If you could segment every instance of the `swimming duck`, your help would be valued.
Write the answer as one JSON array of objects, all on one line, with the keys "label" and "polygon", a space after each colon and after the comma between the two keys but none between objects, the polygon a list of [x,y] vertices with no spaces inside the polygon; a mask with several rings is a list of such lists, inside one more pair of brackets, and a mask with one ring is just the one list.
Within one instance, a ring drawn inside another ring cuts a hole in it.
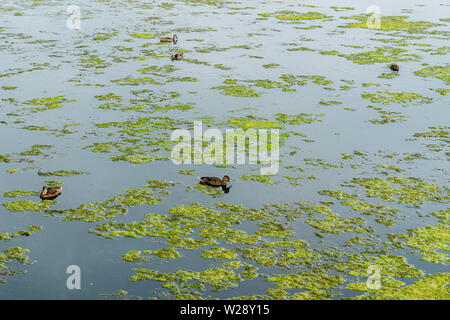
[{"label": "swimming duck", "polygon": [[393,71],[397,71],[398,73],[399,69],[399,66],[396,64],[392,64],[388,67]]},{"label": "swimming duck", "polygon": [[173,61],[174,60],[180,60],[184,58],[184,53],[178,53],[176,54],[171,56],[171,60]]},{"label": "swimming duck", "polygon": [[170,37],[164,37],[160,39],[160,42],[170,42],[177,43],[177,36],[175,33],[172,38]]},{"label": "swimming duck", "polygon": [[43,200],[53,200],[59,196],[61,194],[62,190],[62,186],[54,187],[48,187],[44,186],[39,197]]},{"label": "swimming duck", "polygon": [[221,187],[225,190],[227,187],[227,182],[231,184],[230,178],[226,175],[222,178],[222,180],[216,177],[201,177],[203,178],[198,177],[199,181],[200,179],[200,184],[202,184],[214,187]]}]

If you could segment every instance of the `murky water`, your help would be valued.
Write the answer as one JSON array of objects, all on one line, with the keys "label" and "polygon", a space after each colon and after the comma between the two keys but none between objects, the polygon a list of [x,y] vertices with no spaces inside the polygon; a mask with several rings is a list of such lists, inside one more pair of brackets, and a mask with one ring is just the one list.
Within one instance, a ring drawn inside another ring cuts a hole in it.
[{"label": "murky water", "polygon": [[[0,179],[0,281],[0,299],[102,299],[115,292],[121,298],[245,298],[324,299],[373,295],[383,298],[448,298],[449,192],[449,72],[450,7],[441,0],[415,4],[408,1],[342,2],[258,1],[74,1],[3,1],[0,5],[0,132],[1,138]],[[280,128],[280,169],[275,176],[260,176],[260,165],[176,165],[170,160],[173,129],[193,129],[193,121],[203,121],[204,129]],[[199,188],[196,176],[230,176],[233,185],[228,194],[212,188]],[[36,193],[51,182],[63,185],[63,194],[53,202],[41,202]],[[81,290],[68,290],[66,268],[75,264],[81,269]],[[380,270],[381,289],[371,291],[366,284],[370,265]],[[68,28],[68,4],[79,6],[81,15],[80,28]],[[367,19],[377,19],[380,12],[379,29],[367,29]],[[178,43],[160,43],[159,38],[178,34]],[[170,55],[184,51],[184,60],[171,61]],[[392,62],[401,66],[398,73],[387,68]],[[371,17],[364,14],[370,5],[376,5]]]}]

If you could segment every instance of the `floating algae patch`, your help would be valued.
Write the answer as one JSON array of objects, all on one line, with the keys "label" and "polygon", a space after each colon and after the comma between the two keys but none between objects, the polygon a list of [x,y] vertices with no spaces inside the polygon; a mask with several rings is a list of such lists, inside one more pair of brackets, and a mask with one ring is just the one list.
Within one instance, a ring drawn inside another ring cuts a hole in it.
[{"label": "floating algae patch", "polygon": [[114,31],[110,33],[103,32],[99,32],[94,34],[92,39],[98,41],[102,41],[107,40],[118,35],[118,31]]},{"label": "floating algae patch", "polygon": [[[260,95],[259,93],[252,89],[247,88],[246,86],[235,84],[229,84],[227,85],[218,86],[211,88],[214,89],[220,89],[221,94],[230,96],[239,97],[259,97]],[[227,83],[226,80],[225,83]]]},{"label": "floating algae patch", "polygon": [[62,107],[62,104],[68,102],[72,102],[76,100],[69,100],[67,99],[63,96],[57,96],[55,97],[40,98],[29,100],[22,103],[26,105],[43,106],[41,107],[36,107],[24,108],[21,110],[29,110],[32,112],[37,112],[42,111],[59,108]]},{"label": "floating algae patch", "polygon": [[319,103],[319,104],[324,106],[339,105],[343,103],[339,101],[324,101],[322,99]]},{"label": "floating algae patch", "polygon": [[13,174],[19,171],[19,168],[10,168],[12,169],[7,169],[6,172],[10,174]]},{"label": "floating algae patch", "polygon": [[56,180],[46,180],[45,182],[47,186],[54,187],[58,186],[62,186],[64,183],[62,181]]},{"label": "floating algae patch", "polygon": [[439,79],[445,82],[446,85],[450,86],[450,64],[443,66],[437,66],[427,67],[414,72],[415,75],[422,77],[430,77]]},{"label": "floating algae patch", "polygon": [[245,130],[248,129],[279,129],[283,127],[283,126],[276,122],[268,121],[249,115],[245,117],[230,119],[228,123],[243,129]]},{"label": "floating algae patch", "polygon": [[107,62],[106,61],[95,56],[91,56],[93,57],[86,59],[82,59],[80,60],[80,64],[82,68],[81,70],[89,69],[93,68],[97,69],[101,69],[106,68],[112,64]]},{"label": "floating algae patch", "polygon": [[38,171],[38,175],[41,176],[60,176],[58,177],[70,176],[86,174],[88,172],[80,171],[75,171],[59,170],[55,170],[57,171],[50,172],[46,172]]},{"label": "floating algae patch", "polygon": [[6,197],[17,197],[34,196],[39,196],[40,194],[40,192],[36,191],[32,191],[16,190],[12,190],[14,191],[9,191],[4,193],[3,196]]},{"label": "floating algae patch", "polygon": [[133,86],[137,86],[146,84],[147,85],[163,85],[163,83],[156,80],[150,77],[137,77],[139,78],[131,77],[120,78],[122,79],[111,80],[111,82],[112,82],[122,86],[127,86],[125,85]]},{"label": "floating algae patch", "polygon": [[[351,276],[364,278],[369,276],[370,267],[376,266],[379,271],[381,290],[383,290],[394,287],[399,287],[405,284],[405,283],[394,278],[418,278],[424,275],[423,271],[408,263],[406,257],[389,254],[379,254],[375,256],[364,254],[350,253],[352,254],[347,254],[348,259],[333,266],[337,270],[345,273]],[[373,291],[368,288],[367,281],[360,283],[349,283],[346,288],[350,290],[363,291]]]},{"label": "floating algae patch", "polygon": [[135,269],[136,273],[129,279],[133,281],[151,280],[158,281],[163,283],[162,287],[168,289],[170,293],[174,295],[179,299],[187,299],[200,298],[201,292],[206,290],[206,286],[210,288],[214,291],[219,291],[231,288],[237,287],[238,283],[243,281],[238,272],[225,265],[225,267],[210,268],[200,272],[184,270],[179,270],[172,273],[162,273],[155,270],[147,269]]},{"label": "floating algae patch", "polygon": [[261,236],[272,237],[282,238],[284,237],[293,236],[295,233],[287,229],[287,227],[283,224],[271,222],[265,222],[258,224],[263,228],[261,228],[255,232]]},{"label": "floating algae patch", "polygon": [[[450,252],[450,227],[447,219],[435,225],[431,225],[423,227],[420,227],[408,230],[408,234],[388,234],[392,244],[398,247],[402,248],[406,245],[414,249],[418,249],[423,257],[420,259],[422,260],[438,264],[448,264],[450,261],[448,254],[443,252],[444,251]],[[446,210],[447,214],[448,216],[448,210]]]},{"label": "floating algae patch", "polygon": [[206,194],[214,196],[219,196],[224,194],[224,191],[220,188],[215,188],[213,187],[200,184],[198,184],[194,187],[189,187],[185,189],[188,191],[190,191],[194,189],[198,190]]},{"label": "floating algae patch", "polygon": [[331,18],[332,17],[326,15],[319,12],[307,12],[305,13],[293,11],[284,10],[286,11],[278,11],[274,13],[267,13],[259,14],[260,16],[267,17],[274,17],[279,20],[289,21],[308,20],[322,20]]},{"label": "floating algae patch", "polygon": [[387,206],[375,204],[359,199],[357,194],[352,194],[345,192],[341,190],[322,190],[318,192],[319,194],[333,197],[341,201],[341,205],[350,207],[351,211],[355,211],[361,214],[366,215],[376,215],[378,220],[375,220],[379,223],[389,226],[393,225],[395,221],[387,218],[384,216],[388,215],[396,217],[396,216],[400,210],[396,208],[394,208]]},{"label": "floating algae patch", "polygon": [[444,88],[446,89],[431,89],[429,90],[433,90],[441,95],[444,95],[445,96],[449,94],[450,93],[450,89]]},{"label": "floating algae patch", "polygon": [[[408,33],[426,33],[428,29],[434,27],[441,26],[443,25],[426,21],[408,21],[406,16],[383,16],[379,19],[381,19],[379,28],[376,29],[379,31],[404,31]],[[359,22],[351,22],[339,27],[346,28],[359,28],[368,29],[369,27],[367,22],[370,17],[369,15],[355,15],[348,17],[341,17],[345,19],[357,20]]]},{"label": "floating algae patch", "polygon": [[379,103],[387,105],[394,103],[406,103],[410,102],[419,103],[431,103],[432,99],[416,93],[404,92],[377,91],[377,93],[362,92],[361,97],[369,100],[373,103]]},{"label": "floating algae patch", "polygon": [[383,73],[379,76],[378,77],[378,78],[385,79],[392,79],[396,77],[398,77],[398,73],[393,73],[393,72],[391,73]]},{"label": "floating algae patch", "polygon": [[262,66],[267,69],[268,68],[275,68],[280,66],[280,65],[276,63],[272,63],[270,64],[266,64]]},{"label": "floating algae patch", "polygon": [[113,93],[107,93],[109,94],[101,95],[96,95],[95,98],[101,101],[115,100],[120,101],[122,100],[122,97]]},{"label": "floating algae patch", "polygon": [[336,213],[327,213],[325,218],[321,220],[317,219],[309,219],[305,221],[307,223],[317,230],[316,235],[321,238],[325,236],[324,233],[335,234],[341,234],[347,232],[353,232],[362,233],[373,232],[374,230],[372,227],[367,225],[365,219],[359,217],[353,218],[349,218],[341,217]]},{"label": "floating algae patch", "polygon": [[261,175],[255,174],[257,175],[245,175],[240,177],[241,180],[248,181],[253,181],[262,183],[267,184],[276,184],[280,183],[280,181],[272,179],[272,177],[267,175]]},{"label": "floating algae patch", "polygon": [[370,296],[365,295],[356,297],[356,299],[385,300],[450,300],[450,294],[448,290],[448,284],[450,281],[450,273],[437,273],[435,274],[429,275],[409,285],[398,288],[388,288],[384,287],[381,293],[375,292],[375,294]]},{"label": "floating algae patch", "polygon": [[[157,180],[149,180],[147,185],[145,185],[140,189],[128,189],[123,193],[109,199],[103,202],[98,202],[98,201],[82,204],[78,208],[46,210],[46,214],[50,216],[60,215],[63,220],[72,221],[79,221],[92,222],[104,220],[114,217],[117,215],[124,215],[128,213],[128,208],[137,206],[154,205],[161,203],[164,199],[160,197],[154,196],[154,192],[150,189],[163,189],[169,186],[173,186],[174,183]],[[120,233],[116,234],[110,236],[117,236],[125,234],[131,234],[131,232],[127,233]],[[103,231],[105,229],[98,229]]]},{"label": "floating algae patch", "polygon": [[[427,141],[431,141],[435,143],[430,143],[426,145],[431,151],[439,152],[448,148],[450,141],[450,127],[444,126],[438,127],[428,127],[429,131],[423,132],[414,133],[414,138],[421,138]],[[448,151],[447,154],[448,156]]]},{"label": "floating algae patch", "polygon": [[156,38],[156,35],[152,34],[144,33],[140,34],[128,34],[132,37],[142,39],[152,39]]},{"label": "floating algae patch", "polygon": [[237,254],[232,250],[227,249],[220,247],[212,247],[211,249],[205,250],[202,252],[201,257],[205,258],[206,259],[235,259],[237,258]]},{"label": "floating algae patch", "polygon": [[10,247],[12,248],[7,248],[2,252],[0,252],[0,283],[5,283],[7,278],[14,275],[26,272],[27,271],[11,269],[7,264],[12,264],[19,263],[23,265],[32,263],[29,258],[26,254],[30,250],[19,247]]},{"label": "floating algae patch", "polygon": [[403,61],[420,61],[420,56],[416,54],[407,54],[408,50],[394,47],[375,47],[375,50],[369,51],[350,54],[345,54],[334,52],[335,55],[346,58],[354,63],[359,64],[364,64],[383,63]]},{"label": "floating algae patch", "polygon": [[[306,300],[328,299],[333,298],[332,289],[337,287],[344,282],[343,276],[337,275],[336,276],[328,275],[326,271],[319,269],[308,271],[304,271],[293,274],[281,274],[274,276],[270,276],[265,280],[276,283],[276,289],[267,289],[267,293],[276,299],[281,298],[285,299]],[[303,290],[288,297],[286,291],[291,289]]]},{"label": "floating algae patch", "polygon": [[367,120],[373,124],[379,124],[394,123],[398,122],[405,121],[406,116],[404,115],[400,112],[388,111],[383,109],[379,107],[368,106],[368,108],[370,108],[376,111],[380,114],[381,119],[373,119]]},{"label": "floating algae patch", "polygon": [[23,200],[21,201],[16,201],[2,204],[6,209],[12,212],[18,212],[29,211],[40,212],[49,209],[50,205],[54,204],[54,202],[49,200],[45,200],[41,202],[35,202],[27,200]]},{"label": "floating algae patch", "polygon": [[196,170],[181,170],[177,172],[180,174],[187,175],[194,175],[195,171]]},{"label": "floating algae patch", "polygon": [[149,254],[151,254],[151,251],[149,250],[138,251],[136,250],[132,250],[122,255],[122,258],[123,260],[128,262],[139,263],[148,261],[150,259]]},{"label": "floating algae patch", "polygon": [[31,225],[33,226],[28,226],[26,230],[20,230],[13,233],[5,233],[7,232],[0,233],[0,240],[7,241],[9,241],[16,237],[23,236],[29,236],[33,234],[33,233],[42,229],[42,227],[41,226],[37,226]]},{"label": "floating algae patch", "polygon": [[386,202],[396,202],[399,204],[405,204],[409,207],[419,208],[426,202],[431,202],[446,203],[450,198],[447,189],[447,192],[435,184],[423,181],[422,179],[413,177],[405,178],[392,176],[385,179],[377,178],[352,178],[351,183],[357,184],[365,188],[366,194],[367,197],[378,198]]}]

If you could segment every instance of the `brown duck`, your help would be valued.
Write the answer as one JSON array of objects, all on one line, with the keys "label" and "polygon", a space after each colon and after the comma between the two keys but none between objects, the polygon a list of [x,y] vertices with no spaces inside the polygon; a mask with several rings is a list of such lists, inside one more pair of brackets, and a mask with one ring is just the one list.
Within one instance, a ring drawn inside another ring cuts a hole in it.
[{"label": "brown duck", "polygon": [[171,56],[171,60],[173,61],[174,60],[180,60],[184,58],[184,53],[178,53],[176,54]]},{"label": "brown duck", "polygon": [[160,42],[173,42],[174,44],[177,43],[177,36],[175,33],[172,38],[170,37],[166,37],[160,38]]},{"label": "brown duck", "polygon": [[200,179],[200,184],[202,184],[214,187],[218,187],[227,188],[227,183],[230,183],[231,186],[231,182],[230,179],[226,174],[222,179],[222,180],[216,177],[201,177],[203,178],[198,177],[199,181]]},{"label": "brown duck", "polygon": [[392,64],[388,67],[393,71],[394,71],[398,72],[399,70],[399,66],[396,64]]},{"label": "brown duck", "polygon": [[54,187],[48,187],[44,186],[39,197],[43,200],[53,200],[59,196],[60,195],[61,195],[62,190],[62,186]]}]

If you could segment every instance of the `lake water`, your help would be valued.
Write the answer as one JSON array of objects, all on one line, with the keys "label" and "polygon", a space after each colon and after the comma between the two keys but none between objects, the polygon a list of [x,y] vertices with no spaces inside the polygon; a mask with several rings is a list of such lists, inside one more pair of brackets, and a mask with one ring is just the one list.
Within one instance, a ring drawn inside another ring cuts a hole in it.
[{"label": "lake water", "polygon": [[[0,132],[1,138],[0,177],[0,299],[155,299],[230,298],[334,299],[374,296],[384,298],[448,299],[449,203],[449,166],[450,6],[443,1],[378,1],[374,3],[355,1],[221,1],[217,0],[151,1],[100,0],[60,1],[0,1]],[[259,175],[262,164],[173,164],[171,134],[177,129],[193,130],[193,121],[201,121],[205,129],[280,129],[279,170],[272,176]],[[231,177],[231,191],[199,186],[198,176]],[[51,202],[38,199],[43,185],[63,185],[62,195]],[[79,267],[81,289],[68,290],[66,269],[73,264]],[[160,43],[160,38],[178,34],[178,43]],[[171,55],[184,52],[184,59],[172,62]],[[389,64],[399,64],[399,72],[389,70]]]}]

